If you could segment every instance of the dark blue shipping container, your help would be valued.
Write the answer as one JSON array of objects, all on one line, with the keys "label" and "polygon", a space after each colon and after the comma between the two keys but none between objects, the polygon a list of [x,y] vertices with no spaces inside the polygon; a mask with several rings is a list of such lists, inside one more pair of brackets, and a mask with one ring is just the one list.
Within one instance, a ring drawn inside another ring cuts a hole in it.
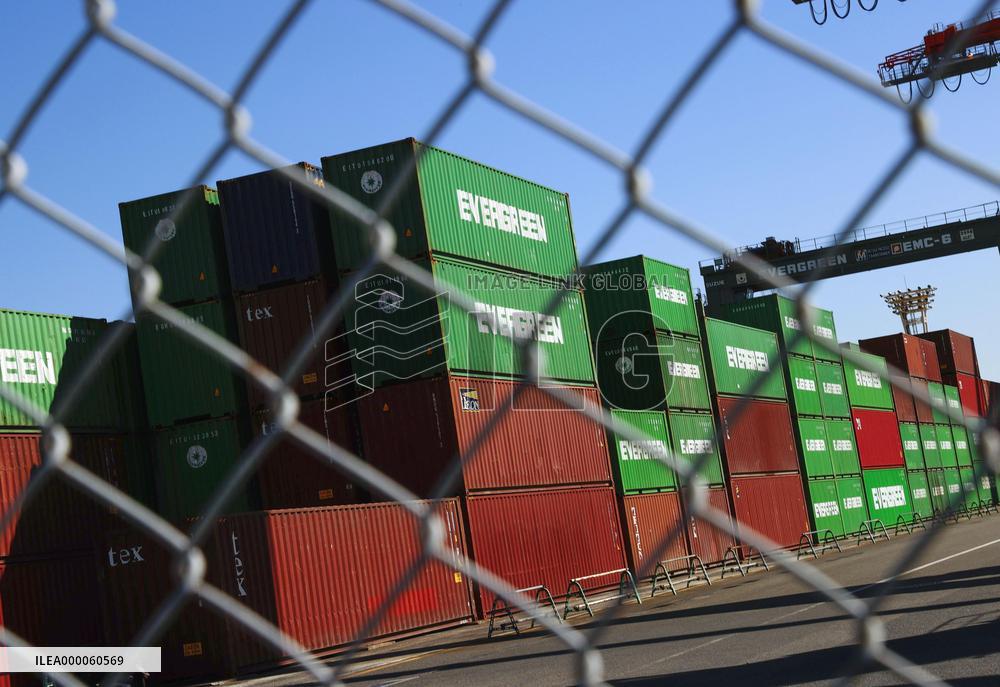
[{"label": "dark blue shipping container", "polygon": [[[232,286],[235,291],[244,293],[283,284],[336,275],[328,210],[304,189],[281,174],[278,169],[218,182],[226,250],[230,267]],[[285,170],[304,174],[308,182],[318,187],[325,186],[321,170],[304,161]]]}]

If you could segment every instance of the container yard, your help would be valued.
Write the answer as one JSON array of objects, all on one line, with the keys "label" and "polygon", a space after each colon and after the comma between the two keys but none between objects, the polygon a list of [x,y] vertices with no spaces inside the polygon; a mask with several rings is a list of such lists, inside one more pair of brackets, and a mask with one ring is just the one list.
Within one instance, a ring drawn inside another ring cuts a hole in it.
[{"label": "container yard", "polygon": [[[964,78],[984,87],[1000,61],[1000,9],[961,2],[940,18],[916,4],[814,0],[740,4],[726,16],[706,6],[568,9],[526,4],[293,3],[274,17],[248,2],[237,17],[201,6],[196,27],[179,25],[177,9],[101,1],[69,22],[52,22],[31,5],[7,10],[8,81],[0,105],[0,222],[6,241],[0,320],[0,687],[414,685],[992,684],[999,672],[1000,562],[1000,346],[994,309],[1000,229],[995,142],[981,134],[992,91],[958,94]],[[916,42],[863,73],[880,39]],[[897,91],[876,104],[903,122],[890,125],[857,103],[885,88]],[[662,27],[674,37],[665,63]],[[943,117],[928,101],[951,99]]]}]

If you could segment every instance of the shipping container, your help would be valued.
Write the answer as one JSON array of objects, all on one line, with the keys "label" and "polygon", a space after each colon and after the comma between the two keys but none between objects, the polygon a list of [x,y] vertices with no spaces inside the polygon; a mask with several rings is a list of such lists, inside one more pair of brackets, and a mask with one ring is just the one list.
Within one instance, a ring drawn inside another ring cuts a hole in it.
[{"label": "shipping container", "polygon": [[907,476],[912,510],[921,518],[930,518],[933,514],[933,508],[927,474],[924,470],[907,470]]},{"label": "shipping container", "polygon": [[[20,558],[90,550],[96,537],[115,522],[114,512],[56,475],[27,505],[16,512],[0,535],[0,558]],[[42,444],[46,440],[36,433],[0,434],[0,513],[6,513],[40,470],[43,463]],[[130,493],[131,485],[126,468],[124,440],[121,436],[75,435],[71,437],[70,459],[114,487]]]},{"label": "shipping container", "polygon": [[846,384],[843,366],[839,363],[816,361],[815,367],[823,415],[828,418],[850,418],[850,408],[846,392]]},{"label": "shipping container", "polygon": [[948,506],[948,497],[947,499],[948,488],[945,479],[944,471],[940,469],[929,470],[927,472],[927,477],[930,491],[932,508],[935,514],[944,512]]},{"label": "shipping container", "polygon": [[857,448],[853,425],[850,420],[828,420],[825,422],[827,436],[829,443],[831,459],[834,473],[839,476],[861,474],[860,460]]},{"label": "shipping container", "polygon": [[935,382],[928,382],[928,392],[932,402],[931,407],[933,422],[936,424],[949,424],[950,421],[945,413],[937,408],[946,405],[946,399],[943,385]]},{"label": "shipping container", "polygon": [[935,431],[941,466],[945,468],[958,467],[958,459],[954,444],[951,428],[949,425],[935,425]]},{"label": "shipping container", "polygon": [[[114,365],[103,363],[72,403],[68,414],[59,410],[63,399],[87,366],[96,359],[95,352],[109,325],[105,320],[0,309],[0,368],[5,389],[18,395],[44,413],[60,411],[63,424],[72,429],[97,430],[105,431],[120,428],[122,421]],[[40,426],[38,421],[5,399],[0,398],[0,426],[10,428],[31,428]]]},{"label": "shipping container", "polygon": [[710,411],[712,407],[708,389],[707,374],[700,342],[668,336],[662,332],[654,335],[638,334],[623,339],[595,341],[596,349],[595,358],[598,382],[603,400],[610,407],[638,410],[671,409]]},{"label": "shipping container", "polygon": [[812,360],[791,356],[787,356],[786,361],[791,402],[796,415],[820,417],[823,413],[817,378],[816,366]]},{"label": "shipping container", "polygon": [[[622,498],[623,531],[627,545],[628,566],[639,581],[652,575],[658,562],[688,556],[685,521],[682,510],[679,491],[628,495]],[[673,569],[683,566],[679,562],[666,567]]]},{"label": "shipping container", "polygon": [[806,492],[810,508],[811,529],[818,531],[830,530],[833,536],[839,537],[845,534],[844,524],[840,508],[840,504],[836,481],[827,479],[823,480],[808,479],[806,483]]},{"label": "shipping container", "polygon": [[916,424],[899,422],[899,429],[902,445],[905,465],[908,470],[922,470],[926,467],[922,450],[920,433]]},{"label": "shipping container", "polygon": [[926,380],[910,377],[910,383],[914,393],[913,398],[918,422],[922,424],[932,424],[934,416],[932,412],[929,404],[921,399],[917,394],[929,395],[928,383]]},{"label": "shipping container", "polygon": [[724,455],[729,474],[752,474],[787,471],[797,471],[799,467],[794,431],[787,403],[737,398],[718,397],[718,403],[720,427],[724,443]]},{"label": "shipping container", "polygon": [[[594,381],[593,359],[582,295],[578,290],[561,288],[557,283],[450,261],[436,260],[416,263],[435,277],[441,290],[431,297],[400,274],[389,275],[386,270],[357,284],[356,297],[347,312],[348,341],[354,352],[353,361],[359,384],[373,388],[406,380],[439,376],[446,372],[508,378],[530,375],[517,344],[529,340],[543,360],[542,378],[591,385]],[[456,302],[460,295],[475,301],[475,312],[470,314]],[[552,315],[545,313],[557,296],[563,297]]]},{"label": "shipping container", "polygon": [[[232,476],[246,443],[247,432],[241,418],[223,418],[183,425],[160,431],[155,434],[155,467],[159,514],[178,524],[200,515],[226,480]],[[258,504],[253,484],[242,489],[227,505],[225,512],[245,511]]]},{"label": "shipping container", "polygon": [[886,528],[894,527],[900,515],[908,521],[912,518],[913,509],[905,470],[899,469],[882,469],[864,470],[863,475],[867,505],[871,519],[879,519]]},{"label": "shipping container", "polygon": [[813,358],[814,354],[812,341],[804,332],[799,316],[796,302],[778,294],[771,294],[713,308],[712,314],[720,319],[772,332],[776,334],[783,353]]},{"label": "shipping container", "polygon": [[[812,332],[814,339],[813,348],[816,359],[832,362],[841,363],[842,359],[837,345],[838,339],[833,312],[825,309],[815,308],[814,313],[816,320],[812,327]],[[820,344],[825,343],[826,347]]]},{"label": "shipping container", "polygon": [[730,486],[732,492],[734,515],[740,533],[751,530],[763,535],[781,547],[792,547],[798,545],[802,534],[810,529],[801,480],[798,474],[733,477]]},{"label": "shipping container", "polygon": [[973,338],[949,329],[945,329],[918,335],[922,339],[932,342],[935,346],[941,372],[947,374],[963,373],[969,375],[975,375],[979,373],[975,346]]},{"label": "shipping container", "polygon": [[959,509],[963,506],[962,485],[961,476],[958,468],[945,468],[942,471],[946,488],[947,503],[953,508]]},{"label": "shipping container", "polygon": [[[377,211],[388,192],[402,182],[402,188],[386,218],[396,233],[395,253],[407,258],[444,255],[529,273],[563,277],[572,273],[578,265],[568,195],[409,138],[321,159],[327,182]],[[368,230],[345,213],[332,211],[333,236],[338,268],[343,271],[359,269],[372,255]]]},{"label": "shipping container", "polygon": [[[494,573],[516,588],[545,584],[555,597],[564,597],[571,579],[625,568],[624,548],[614,490],[610,487],[588,487],[584,488],[543,490],[468,497],[465,502],[473,556],[478,565]],[[618,585],[619,579],[617,574],[581,581],[585,590]],[[494,596],[488,589],[479,588],[481,609],[490,610]]]},{"label": "shipping container", "polygon": [[825,421],[819,419],[801,418],[797,420],[800,448],[802,453],[804,472],[808,478],[829,477],[835,475],[830,447],[830,442]]},{"label": "shipping container", "polygon": [[966,507],[971,509],[978,508],[979,502],[978,490],[974,470],[971,467],[967,468],[960,468],[959,470],[963,496],[964,500],[963,502]]},{"label": "shipping container", "polygon": [[864,521],[868,519],[868,511],[864,493],[865,491],[861,475],[849,477],[841,477],[836,480],[838,494],[840,501],[841,516],[843,520],[845,533],[849,536],[857,534]]},{"label": "shipping container", "polygon": [[145,432],[149,426],[140,364],[137,333],[135,323],[117,321],[112,323],[112,327],[120,327],[126,330],[122,342],[113,355],[113,364],[114,381],[120,416],[120,428],[128,433]]},{"label": "shipping container", "polygon": [[[420,496],[430,495],[441,476],[450,468],[457,454],[463,459],[461,478],[449,492],[453,493],[532,488],[574,484],[611,484],[612,478],[605,427],[589,419],[581,409],[595,411],[600,407],[596,388],[564,387],[560,390],[574,395],[578,407],[568,408],[542,389],[509,381],[459,377],[449,377],[381,388],[359,401],[358,408],[366,461]],[[473,454],[479,434],[502,412],[503,418]]]},{"label": "shipping container", "polygon": [[220,298],[230,290],[229,273],[224,243],[218,193],[205,185],[118,204],[125,247],[142,257],[155,245],[156,255],[151,264],[159,274],[162,283],[159,297],[162,301],[175,305]]},{"label": "shipping container", "polygon": [[998,396],[998,383],[983,379],[981,379],[979,389],[979,414],[985,417],[989,416],[991,409],[991,403],[994,398]]},{"label": "shipping container", "polygon": [[714,389],[717,393],[727,395],[752,395],[759,398],[788,399],[783,377],[780,368],[782,362],[775,334],[765,331],[706,317],[705,322],[707,348],[710,360]]},{"label": "shipping container", "polygon": [[997,503],[995,478],[983,464],[978,463],[973,465],[977,476],[977,488],[980,501],[983,505],[991,505]]},{"label": "shipping container", "polygon": [[720,452],[717,444],[715,424],[712,415],[672,412],[667,415],[673,451],[676,460],[692,465],[697,461],[705,460],[699,472],[700,477],[711,485],[720,485],[724,483],[723,471]]},{"label": "shipping container", "polygon": [[898,424],[895,414],[891,411],[852,408],[856,441],[862,469],[889,467],[900,467],[905,466]]},{"label": "shipping container", "polygon": [[[323,188],[325,183],[320,169],[308,163],[301,162],[286,168],[261,172],[219,182],[218,187],[225,243],[233,290],[244,293],[296,281],[308,281],[325,275],[336,277],[329,212],[323,203],[305,188],[310,185]],[[293,183],[286,175],[292,175],[300,181]]]},{"label": "shipping container", "polygon": [[619,339],[633,333],[661,331],[668,334],[698,338],[700,334],[692,291],[689,270],[640,255],[628,258],[586,266],[584,270],[586,277],[584,293],[592,339],[606,338]]},{"label": "shipping container", "polygon": [[956,425],[951,428],[953,439],[953,444],[959,466],[968,467],[972,467],[973,459],[968,432],[965,427]]},{"label": "shipping container", "polygon": [[925,424],[919,424],[918,431],[925,463],[927,469],[938,469],[942,467],[941,457],[938,445],[938,437],[935,425]]},{"label": "shipping container", "polygon": [[888,376],[885,358],[861,352],[854,352],[855,356],[860,357],[865,363],[863,368],[844,358],[844,365],[848,399],[852,408],[873,408],[893,410],[893,396]]},{"label": "shipping container", "polygon": [[[316,335],[320,316],[327,302],[328,287],[325,279],[289,285],[242,295],[235,302],[240,346],[258,361],[279,375],[283,375],[295,351],[306,338]],[[343,327],[338,325],[311,344],[309,358],[292,381],[292,388],[301,398],[315,398],[325,393],[325,379],[337,380],[350,376],[349,364],[325,373],[325,359],[338,357],[347,351],[347,341]],[[248,397],[252,410],[267,403],[266,391],[256,384],[247,380]]]},{"label": "shipping container", "polygon": [[[705,565],[722,562],[728,549],[736,544],[730,532],[716,527],[694,513],[690,506],[691,496],[685,489],[681,492],[687,526],[688,541],[691,554],[698,556]],[[706,506],[722,513],[731,524],[731,512],[728,491],[725,487],[707,489],[703,498]]]},{"label": "shipping container", "polygon": [[[363,500],[361,488],[336,466],[286,436],[270,449],[258,468],[257,479],[262,509],[269,510],[355,504]],[[301,424],[321,435],[329,445],[333,445],[357,455],[361,452],[361,436],[356,410],[353,405],[326,410],[323,399],[301,403],[298,419]],[[253,415],[253,434],[255,438],[277,431],[271,410],[263,410]]]},{"label": "shipping container", "polygon": [[670,453],[670,442],[666,414],[658,411],[635,411],[613,410],[609,413],[612,418],[642,434],[645,438],[639,443],[608,430],[608,439],[611,459],[620,493],[628,494],[677,489],[677,480],[674,471],[662,462]]},{"label": "shipping container", "polygon": [[912,387],[910,378],[903,376],[891,376],[890,380],[894,406],[896,411],[897,419],[901,422],[909,422],[914,423],[918,421],[914,399],[912,395]]},{"label": "shipping container", "polygon": [[[961,417],[963,414],[962,406],[957,386],[947,385],[943,385],[946,405],[950,413],[956,413]],[[954,424],[956,423],[949,419],[949,423]]]},{"label": "shipping container", "polygon": [[[190,339],[171,324],[146,316],[137,321],[137,333],[146,402],[150,423],[155,428],[168,427],[182,421],[231,415],[241,411],[245,404],[244,384],[237,373],[221,355]],[[238,340],[232,310],[218,301],[180,307],[181,315],[232,342]]]},{"label": "shipping container", "polygon": [[934,343],[920,338],[919,343],[926,367],[926,373],[928,381],[937,382],[941,382],[942,378],[939,360]]},{"label": "shipping container", "polygon": [[885,358],[889,364],[913,377],[935,381],[941,381],[939,365],[936,352],[933,347],[918,337],[905,334],[896,334],[880,337],[860,340],[859,343],[862,350]]},{"label": "shipping container", "polygon": [[981,383],[976,377],[962,373],[950,375],[943,375],[944,382],[957,387],[962,410],[965,416],[977,417],[981,415],[980,389]]}]

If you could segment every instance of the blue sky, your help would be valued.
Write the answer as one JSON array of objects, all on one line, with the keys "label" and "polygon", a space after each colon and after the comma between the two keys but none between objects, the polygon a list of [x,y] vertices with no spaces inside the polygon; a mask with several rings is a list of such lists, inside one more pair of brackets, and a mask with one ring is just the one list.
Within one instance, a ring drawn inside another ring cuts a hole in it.
[{"label": "blue sky", "polygon": [[[907,143],[903,115],[745,33],[729,48],[662,136],[648,161],[657,200],[735,244],[753,243],[766,236],[810,238],[835,232]],[[381,8],[360,0],[315,0],[251,89],[246,104],[253,117],[253,135],[289,160],[318,162],[321,156],[408,136],[421,136],[465,77],[462,55]],[[733,14],[729,1],[601,3],[548,0],[520,1],[511,6],[488,42],[499,82],[623,151],[633,150],[655,113]],[[185,186],[221,133],[221,117],[196,97],[120,49],[101,41],[89,48],[39,117],[21,147],[31,186],[120,241],[117,202]],[[438,145],[570,193],[579,252],[585,253],[622,203],[622,181],[607,165],[478,94],[453,119]],[[975,335],[985,375],[1000,379],[1000,343],[995,336],[1000,272],[995,251],[982,252],[824,282],[815,292],[817,303],[834,310],[842,341],[898,331],[898,322],[881,303],[880,292],[931,282],[940,288],[930,324]],[[0,206],[0,229],[3,233],[2,307],[119,318],[129,303],[124,269],[8,197]],[[283,2],[121,2],[116,23],[229,90],[287,4]],[[817,28],[805,8],[786,0],[766,0],[763,16],[777,26],[874,78],[874,67],[886,54],[916,45],[931,24],[962,19],[976,3],[969,0],[889,2]],[[63,0],[39,0],[6,7],[0,27],[0,58],[5,66],[0,104],[0,137],[5,137],[31,95],[84,25],[82,10]],[[864,222],[874,224],[989,202],[1000,197],[999,190],[924,154],[897,180]],[[967,81],[958,93],[937,94],[930,105],[939,138],[990,166],[1000,158],[993,116],[1000,104],[1000,80],[981,87]],[[697,261],[713,256],[710,250],[635,216],[602,255],[608,259],[641,252],[691,268],[698,287]],[[487,2],[422,0],[421,6],[469,33],[484,16]],[[260,169],[256,162],[233,152],[205,179],[209,183]]]}]

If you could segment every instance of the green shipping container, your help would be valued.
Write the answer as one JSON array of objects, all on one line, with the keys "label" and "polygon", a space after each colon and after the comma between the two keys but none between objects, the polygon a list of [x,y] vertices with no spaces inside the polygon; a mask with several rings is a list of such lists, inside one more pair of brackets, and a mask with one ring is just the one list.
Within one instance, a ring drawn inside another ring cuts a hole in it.
[{"label": "green shipping container", "polygon": [[703,479],[710,485],[722,485],[724,481],[721,458],[716,440],[714,420],[711,415],[672,412],[667,415],[674,454],[678,461],[685,461],[690,465],[707,453],[706,462],[700,473]]},{"label": "green shipping container", "polygon": [[791,356],[787,356],[786,361],[789,385],[795,414],[800,415],[820,417],[823,413],[818,386],[815,364],[812,360]]},{"label": "green shipping container", "polygon": [[898,468],[885,469],[865,470],[863,474],[863,478],[868,509],[871,519],[879,519],[886,528],[894,527],[900,515],[908,520],[912,517],[913,509],[911,504],[908,484],[905,471]]},{"label": "green shipping container", "polygon": [[973,459],[968,432],[964,426],[955,425],[951,427],[953,439],[953,443],[957,458],[958,466],[964,466],[971,467],[973,463]]},{"label": "green shipping container", "polygon": [[845,534],[850,535],[856,535],[864,521],[868,520],[868,513],[861,476],[837,478],[836,482]]},{"label": "green shipping container", "polygon": [[844,359],[844,367],[848,397],[851,406],[856,407],[894,410],[892,391],[888,380],[886,360],[882,357],[860,352],[853,353],[866,361],[865,367],[859,367],[849,360]]},{"label": "green shipping container", "polygon": [[[945,401],[949,411],[956,414],[959,418],[963,417],[963,410],[957,386],[943,385],[943,389],[945,397]],[[949,423],[953,424],[957,424],[949,419]]]},{"label": "green shipping container", "polygon": [[958,467],[958,460],[954,445],[951,427],[947,425],[935,425],[935,430],[941,466],[945,468]]},{"label": "green shipping container", "polygon": [[598,337],[621,338],[631,333],[661,331],[665,333],[699,338],[700,334],[688,270],[641,255],[584,267],[586,278],[584,294],[592,338],[596,341]]},{"label": "green shipping container", "polygon": [[834,363],[822,361],[816,361],[815,365],[818,388],[824,416],[830,418],[851,418],[850,405],[847,397],[843,366],[839,363]]},{"label": "green shipping container", "polygon": [[[935,382],[928,382],[928,394],[933,402],[942,404],[946,404],[944,388],[942,384]],[[935,424],[950,424],[948,417],[942,412],[938,410],[932,404],[932,410],[933,420]]]},{"label": "green shipping container", "polygon": [[[6,390],[17,394],[43,412],[50,413],[58,409],[69,388],[82,372],[88,363],[96,359],[95,352],[109,325],[105,320],[8,310],[0,310],[0,381]],[[103,363],[71,404],[69,413],[62,413],[63,424],[72,429],[111,430],[122,427],[122,400],[118,397],[116,364]],[[39,426],[37,421],[5,399],[0,399],[0,426],[11,428],[30,428]]]},{"label": "green shipping container", "polygon": [[[439,376],[448,371],[462,375],[520,378],[529,375],[516,344],[522,341],[533,341],[544,360],[542,378],[577,384],[594,384],[594,369],[582,294],[575,290],[561,290],[554,282],[450,261],[435,260],[416,263],[423,269],[430,270],[442,289],[432,298],[400,274],[389,276],[384,272],[359,283],[347,318],[349,343],[355,354],[353,364],[360,384],[376,387],[405,380]],[[457,297],[463,294],[476,305],[471,314],[458,304]],[[553,315],[543,314],[560,292],[564,296]]]},{"label": "green shipping container", "polygon": [[982,463],[975,463],[974,468],[977,475],[977,485],[978,495],[981,503],[985,505],[990,505],[996,503],[995,482],[995,478]]},{"label": "green shipping container", "polygon": [[948,488],[946,483],[944,471],[940,469],[927,470],[927,478],[930,491],[932,507],[935,513],[944,512],[947,507],[947,498]]},{"label": "green shipping container", "polygon": [[[183,420],[231,415],[240,411],[244,405],[245,385],[224,359],[190,339],[170,324],[146,316],[137,321],[137,334],[146,403],[150,424],[155,428],[171,426]],[[232,306],[214,301],[179,308],[182,315],[230,341],[237,341]]]},{"label": "green shipping container", "polygon": [[620,488],[623,493],[639,493],[657,491],[672,490],[676,488],[677,482],[674,472],[660,461],[659,456],[667,456],[670,445],[666,415],[662,412],[649,412],[613,410],[611,414],[613,419],[629,426],[648,437],[641,442],[634,442],[609,431],[609,441]]},{"label": "green shipping container", "polygon": [[[196,187],[118,204],[125,247],[140,255],[144,255],[150,242],[156,243],[157,254],[152,263],[160,275],[162,283],[161,300],[168,303],[177,304],[221,298],[230,291],[228,265],[223,238],[221,217],[217,190],[204,186]],[[183,212],[175,218],[170,215],[180,206],[184,200]]]},{"label": "green shipping container", "polygon": [[805,473],[808,478],[827,477],[834,475],[829,439],[825,422],[819,419],[812,419],[802,418],[797,420],[800,442],[800,448],[805,468]]},{"label": "green shipping container", "polygon": [[700,342],[672,337],[662,333],[636,334],[623,339],[598,341],[595,358],[598,382],[603,401],[610,407],[640,410],[669,409],[712,410],[704,361]]},{"label": "green shipping container", "polygon": [[942,471],[946,488],[946,495],[949,504],[959,509],[963,503],[961,474],[958,468],[947,468]]},{"label": "green shipping container", "polygon": [[830,452],[834,473],[839,476],[861,474],[861,466],[856,444],[853,423],[849,420],[826,420],[825,424],[830,447]]},{"label": "green shipping container", "polygon": [[115,322],[114,326],[124,327],[127,331],[122,345],[116,350],[113,363],[117,393],[120,399],[121,413],[121,426],[130,432],[146,431],[149,425],[144,394],[136,328],[133,323]]},{"label": "green shipping container", "polygon": [[775,333],[784,352],[810,358],[814,357],[813,346],[808,336],[802,336],[796,341],[796,337],[802,333],[802,325],[799,319],[795,302],[776,293],[725,305],[715,315],[720,319]]},{"label": "green shipping container", "polygon": [[[816,308],[814,312],[815,320],[813,327],[814,342],[813,346],[814,354],[817,359],[840,363],[842,359],[838,349],[836,327],[832,311]],[[824,341],[833,351],[829,351],[817,342]]]},{"label": "green shipping container", "polygon": [[967,508],[974,508],[978,507],[979,499],[978,490],[974,471],[970,466],[969,468],[959,468],[960,477],[963,493],[964,503]]},{"label": "green shipping container", "polygon": [[900,436],[903,448],[904,458],[905,464],[908,470],[921,470],[925,469],[924,455],[921,446],[921,442],[918,425],[910,423],[899,423]]},{"label": "green shipping container", "polygon": [[942,467],[940,452],[938,446],[936,427],[933,425],[919,424],[918,431],[925,463],[927,469],[936,469]]},{"label": "green shipping container", "polygon": [[[402,191],[387,218],[396,233],[396,252],[405,258],[451,257],[539,275],[566,277],[578,267],[567,195],[437,148],[423,145],[412,138],[321,159],[325,180],[363,204],[377,209],[400,178],[406,175]],[[370,258],[371,244],[367,231],[352,218],[336,210],[332,212],[332,228],[337,266],[341,271],[357,270]]]},{"label": "green shipping container", "polygon": [[[175,523],[200,515],[214,494],[231,474],[245,445],[246,429],[238,419],[224,418],[174,427],[155,434],[157,500],[160,514]],[[242,512],[252,509],[258,503],[251,489],[240,493],[238,497],[227,505],[226,513]]]},{"label": "green shipping container", "polygon": [[716,392],[725,395],[748,395],[756,384],[761,383],[753,392],[753,397],[775,399],[787,399],[783,373],[780,369],[781,359],[775,334],[762,330],[714,319],[707,318],[705,322],[710,362]]},{"label": "green shipping container", "polygon": [[913,511],[918,514],[921,518],[927,518],[933,516],[933,508],[927,474],[924,470],[908,470],[907,475]]},{"label": "green shipping container", "polygon": [[837,487],[835,480],[818,480],[808,479],[807,484],[807,491],[809,503],[812,529],[820,531],[828,529],[837,537],[844,535],[844,525],[841,512]]}]

